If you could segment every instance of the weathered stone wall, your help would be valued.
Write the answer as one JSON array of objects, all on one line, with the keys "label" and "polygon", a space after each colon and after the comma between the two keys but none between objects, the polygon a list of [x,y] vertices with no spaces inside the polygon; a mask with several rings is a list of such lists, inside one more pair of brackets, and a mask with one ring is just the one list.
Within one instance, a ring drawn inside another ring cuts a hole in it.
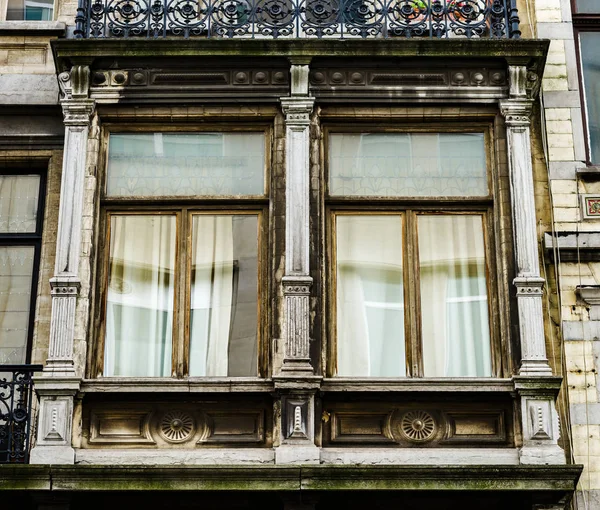
[{"label": "weathered stone wall", "polygon": [[[569,411],[568,422],[562,424],[563,441],[570,444],[574,462],[584,464],[585,468],[579,483],[577,498],[580,508],[600,508],[600,396],[597,379],[600,329],[598,321],[590,321],[589,307],[576,295],[576,286],[600,284],[600,263],[578,261],[560,262],[562,251],[553,253],[557,264],[550,263],[547,252],[546,264],[550,309],[555,310],[558,303],[561,315],[560,319],[552,317],[552,335],[562,338],[562,347],[552,355],[554,371],[566,377],[560,401]],[[552,39],[542,86],[541,103],[543,110],[545,133],[544,151],[547,158],[551,193],[552,225],[539,226],[541,231],[573,232],[600,231],[600,224],[595,220],[582,220],[580,194],[600,192],[600,185],[596,182],[588,182],[577,175],[577,169],[585,166],[585,143],[573,28],[570,2],[555,0],[535,0],[532,16],[536,21],[533,27],[534,37]]]},{"label": "weathered stone wall", "polygon": [[[19,34],[14,28],[0,27],[0,71],[0,105],[9,105],[13,106],[30,104],[45,105],[58,104],[58,87],[53,58],[49,42],[51,37],[42,31],[38,34],[33,30],[26,35]],[[9,25],[9,22],[5,22],[1,25]]]}]

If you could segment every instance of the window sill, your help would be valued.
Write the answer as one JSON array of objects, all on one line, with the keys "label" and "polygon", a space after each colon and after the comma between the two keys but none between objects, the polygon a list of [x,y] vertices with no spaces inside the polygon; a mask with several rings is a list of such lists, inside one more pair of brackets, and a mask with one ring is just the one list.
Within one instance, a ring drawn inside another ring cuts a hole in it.
[{"label": "window sill", "polygon": [[52,21],[0,21],[0,36],[5,35],[16,35],[20,34],[39,35],[46,35],[65,36],[66,32],[66,25],[64,22]]},{"label": "window sill", "polygon": [[388,392],[392,391],[403,392],[501,392],[514,391],[514,383],[512,379],[492,378],[413,378],[402,379],[390,378],[350,378],[337,377],[324,379],[320,391],[341,392],[357,391],[366,392]]},{"label": "window sill", "polygon": [[137,378],[112,377],[99,379],[84,379],[81,384],[81,393],[127,393],[131,392],[146,393],[172,393],[177,392],[198,393],[202,392],[211,393],[267,392],[273,390],[274,386],[271,380],[259,378],[235,378],[231,377],[217,378],[193,378],[183,379],[161,378]]}]

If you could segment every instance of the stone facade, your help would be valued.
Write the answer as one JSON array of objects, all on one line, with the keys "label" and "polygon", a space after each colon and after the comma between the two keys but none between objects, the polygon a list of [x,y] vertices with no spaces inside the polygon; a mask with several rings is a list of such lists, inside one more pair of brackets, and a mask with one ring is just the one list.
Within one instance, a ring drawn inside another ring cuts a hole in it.
[{"label": "stone facade", "polygon": [[[37,380],[36,428],[30,470],[0,470],[0,487],[38,489],[65,488],[75,508],[81,501],[78,490],[150,490],[169,480],[173,491],[214,490],[281,491],[285,508],[323,508],[336,491],[353,506],[347,490],[403,492],[425,487],[424,508],[478,503],[493,508],[543,508],[564,508],[570,501],[581,463],[585,466],[576,491],[580,508],[600,508],[600,395],[597,383],[600,328],[600,298],[584,288],[600,284],[600,262],[577,260],[578,245],[561,244],[561,232],[598,233],[597,220],[582,218],[582,196],[600,196],[600,182],[580,176],[586,158],[574,39],[569,7],[558,0],[518,1],[524,38],[520,41],[448,40],[312,41],[211,41],[109,40],[96,42],[72,39],[77,3],[58,2],[56,21],[33,27],[0,22],[0,103],[12,106],[0,135],[1,166],[47,161],[47,191],[31,362],[45,364]],[[488,380],[354,380],[335,377],[331,369],[329,250],[323,149],[328,125],[460,127],[470,123],[484,125],[490,136],[488,151],[494,171],[493,215],[496,303],[495,377]],[[101,198],[106,166],[106,135],[111,126],[198,126],[213,123],[224,125],[263,123],[270,125],[270,198],[266,207],[269,223],[263,351],[258,359],[262,378],[168,379],[102,377],[102,286],[106,225]],[[460,488],[468,492],[445,503],[437,500],[439,491]]]}]

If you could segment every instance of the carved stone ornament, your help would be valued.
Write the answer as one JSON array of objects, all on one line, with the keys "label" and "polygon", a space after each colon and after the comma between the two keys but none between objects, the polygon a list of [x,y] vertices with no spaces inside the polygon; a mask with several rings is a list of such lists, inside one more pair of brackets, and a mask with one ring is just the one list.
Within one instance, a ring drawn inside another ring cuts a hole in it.
[{"label": "carved stone ornament", "polygon": [[505,122],[508,127],[519,128],[530,127],[530,120],[532,112],[532,101],[528,99],[510,99],[512,100],[502,101],[500,103],[501,114],[505,117]]},{"label": "carved stone ornament", "polygon": [[402,436],[407,440],[411,442],[426,442],[431,440],[435,437],[437,430],[437,425],[433,416],[426,411],[420,410],[413,410],[405,413],[400,420],[399,426],[399,430]]},{"label": "carved stone ornament", "polygon": [[63,72],[58,75],[58,80],[62,98],[64,100],[78,100],[87,99],[89,90],[90,80],[90,71],[88,66],[75,65],[68,71]]},{"label": "carved stone ornament", "polygon": [[525,296],[542,296],[545,283],[545,280],[542,278],[522,278],[518,277],[514,279],[514,284],[516,288],[518,297]]},{"label": "carved stone ornament", "polygon": [[311,97],[299,98],[293,97],[295,98],[281,98],[281,104],[283,112],[286,117],[286,124],[289,126],[294,125],[307,126],[310,122],[310,115],[313,109],[315,99]]},{"label": "carved stone ornament", "polygon": [[177,410],[173,410],[165,413],[160,420],[159,429],[160,435],[167,441],[173,443],[183,442],[189,439],[193,434],[195,430],[195,422],[192,416],[185,411]]}]

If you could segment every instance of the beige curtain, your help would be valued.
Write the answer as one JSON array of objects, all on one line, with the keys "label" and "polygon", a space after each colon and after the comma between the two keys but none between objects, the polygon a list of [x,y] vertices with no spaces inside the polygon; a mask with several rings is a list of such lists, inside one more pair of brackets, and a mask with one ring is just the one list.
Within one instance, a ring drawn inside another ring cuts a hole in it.
[{"label": "beige curtain", "polygon": [[234,267],[233,252],[233,216],[194,215],[193,219],[192,234],[192,276],[191,299],[190,352],[190,376],[227,376],[229,372],[229,346],[233,304]]},{"label": "beige curtain", "polygon": [[106,324],[104,376],[170,376],[172,363],[172,342],[176,232],[176,217],[168,215],[148,215],[126,216],[111,217],[110,257]]},{"label": "beige curtain", "polygon": [[402,291],[402,220],[401,215],[337,215],[336,221],[337,285],[337,359],[339,376],[405,376],[404,332]]},{"label": "beige curtain", "polygon": [[462,377],[491,375],[490,341],[482,215],[421,215],[418,219],[422,330],[424,373],[426,377]]}]

